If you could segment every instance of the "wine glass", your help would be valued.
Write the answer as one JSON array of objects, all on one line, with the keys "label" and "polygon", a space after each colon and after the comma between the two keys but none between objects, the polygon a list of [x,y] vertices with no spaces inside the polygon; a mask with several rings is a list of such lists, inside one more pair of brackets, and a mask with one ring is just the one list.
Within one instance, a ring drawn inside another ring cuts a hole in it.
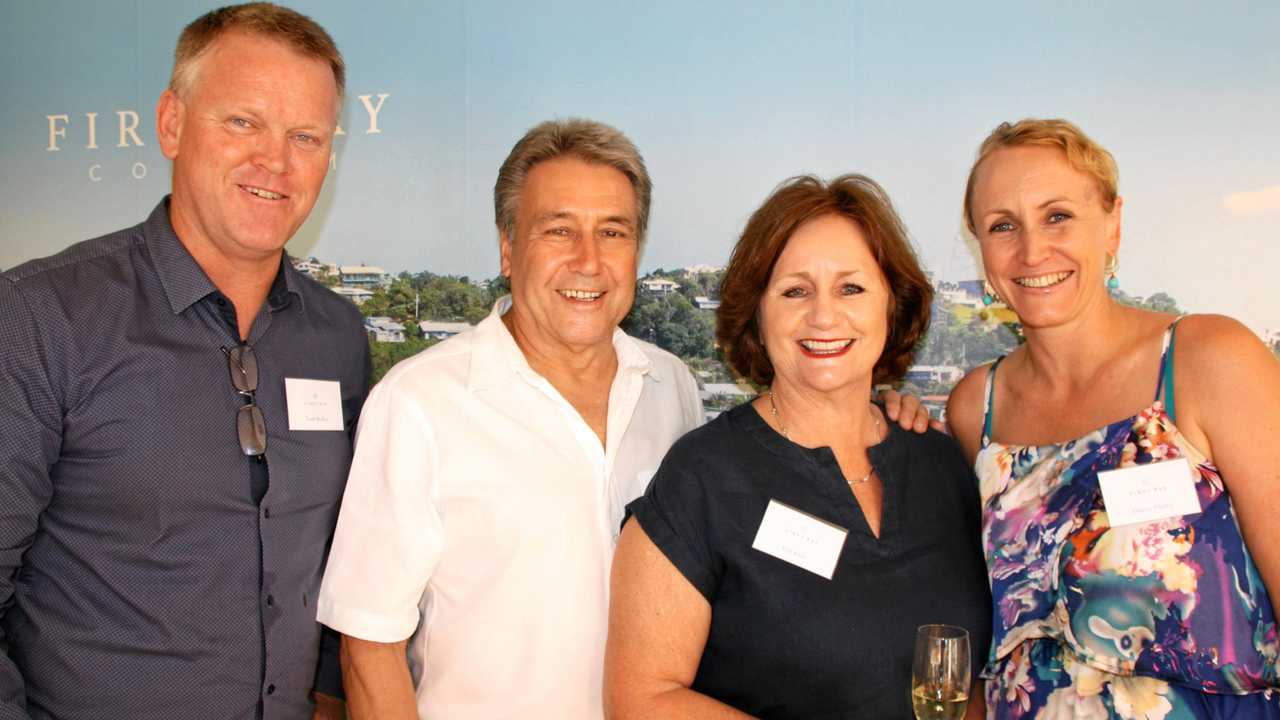
[{"label": "wine glass", "polygon": [[912,706],[916,720],[961,720],[966,710],[970,685],[970,656],[968,632],[964,629],[953,625],[932,624],[920,626],[917,631],[912,670]]}]

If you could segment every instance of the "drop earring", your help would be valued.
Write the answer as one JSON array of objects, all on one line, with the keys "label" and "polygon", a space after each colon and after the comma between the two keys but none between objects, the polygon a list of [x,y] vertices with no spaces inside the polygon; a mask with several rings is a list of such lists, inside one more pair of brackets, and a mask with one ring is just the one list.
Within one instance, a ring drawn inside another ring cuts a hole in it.
[{"label": "drop earring", "polygon": [[1117,293],[1119,289],[1119,282],[1117,276],[1119,265],[1118,256],[1111,253],[1107,253],[1107,258],[1104,267],[1104,273],[1107,277],[1105,283],[1108,290],[1113,295]]},{"label": "drop earring", "polygon": [[984,293],[982,297],[983,306],[989,306],[996,302],[1000,302],[1000,299],[990,282],[985,279],[983,281],[983,287]]}]

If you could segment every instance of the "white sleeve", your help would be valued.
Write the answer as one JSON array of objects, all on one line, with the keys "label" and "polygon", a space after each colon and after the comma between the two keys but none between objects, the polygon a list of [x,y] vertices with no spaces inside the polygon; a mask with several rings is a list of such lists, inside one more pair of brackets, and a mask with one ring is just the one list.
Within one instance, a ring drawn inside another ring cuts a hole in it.
[{"label": "white sleeve", "polygon": [[705,415],[696,380],[691,372],[683,362],[677,361],[679,382],[681,389],[682,410],[685,422],[683,432],[687,432],[701,426],[705,421]]},{"label": "white sleeve", "polygon": [[433,429],[420,404],[390,377],[372,390],[363,408],[357,432],[353,460],[318,601],[318,621],[350,636],[377,642],[396,642],[412,636],[420,620],[419,604],[438,561],[443,543],[442,525],[433,501],[436,449]]}]

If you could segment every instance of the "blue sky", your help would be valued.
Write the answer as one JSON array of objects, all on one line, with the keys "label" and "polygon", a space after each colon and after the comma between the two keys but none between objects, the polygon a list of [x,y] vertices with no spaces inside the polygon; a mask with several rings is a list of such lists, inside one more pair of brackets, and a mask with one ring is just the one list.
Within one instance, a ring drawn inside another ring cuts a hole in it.
[{"label": "blue sky", "polygon": [[[1280,5],[1271,2],[1199,4],[1143,1],[1065,9],[1059,3],[723,2],[340,2],[313,0],[295,4],[331,29],[350,66],[349,94],[336,168],[315,213],[289,249],[343,263],[368,262],[388,268],[492,276],[498,265],[490,195],[497,166],[524,129],[551,116],[583,115],[610,122],[630,134],[644,153],[656,185],[650,242],[641,268],[723,263],[746,217],[776,183],[795,173],[865,172],[881,182],[895,200],[928,266],[941,278],[974,277],[972,256],[959,233],[963,182],[976,145],[999,120],[1059,115],[1074,120],[1117,155],[1126,202],[1120,280],[1129,293],[1171,292],[1186,309],[1234,314],[1257,329],[1280,329],[1280,290],[1271,278],[1280,263],[1280,43]],[[93,3],[52,0],[0,5],[0,181],[2,189],[0,267],[139,221],[168,187],[168,170],[155,145],[151,115],[179,29],[212,3],[150,0]],[[116,110],[138,111],[144,147],[116,148]],[[368,119],[356,95],[389,93],[379,117],[380,134],[364,134]],[[47,114],[68,113],[67,137],[58,152],[47,152]],[[98,112],[98,150],[85,150],[85,112]],[[145,166],[146,178],[133,180],[134,162]]]}]

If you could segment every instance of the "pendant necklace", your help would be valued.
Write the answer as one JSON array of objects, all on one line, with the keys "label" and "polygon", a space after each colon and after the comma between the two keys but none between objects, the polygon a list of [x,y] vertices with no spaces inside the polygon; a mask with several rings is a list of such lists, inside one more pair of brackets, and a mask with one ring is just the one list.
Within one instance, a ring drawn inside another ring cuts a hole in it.
[{"label": "pendant necklace", "polygon": [[[782,422],[774,397],[772,389],[769,389],[768,395],[772,417],[777,424],[780,432],[787,441],[793,441],[786,427]],[[850,487],[866,483],[870,478],[875,469],[872,465],[861,478],[846,480]],[[879,437],[878,429],[880,424],[879,417],[872,413],[874,423],[873,429]]]}]

